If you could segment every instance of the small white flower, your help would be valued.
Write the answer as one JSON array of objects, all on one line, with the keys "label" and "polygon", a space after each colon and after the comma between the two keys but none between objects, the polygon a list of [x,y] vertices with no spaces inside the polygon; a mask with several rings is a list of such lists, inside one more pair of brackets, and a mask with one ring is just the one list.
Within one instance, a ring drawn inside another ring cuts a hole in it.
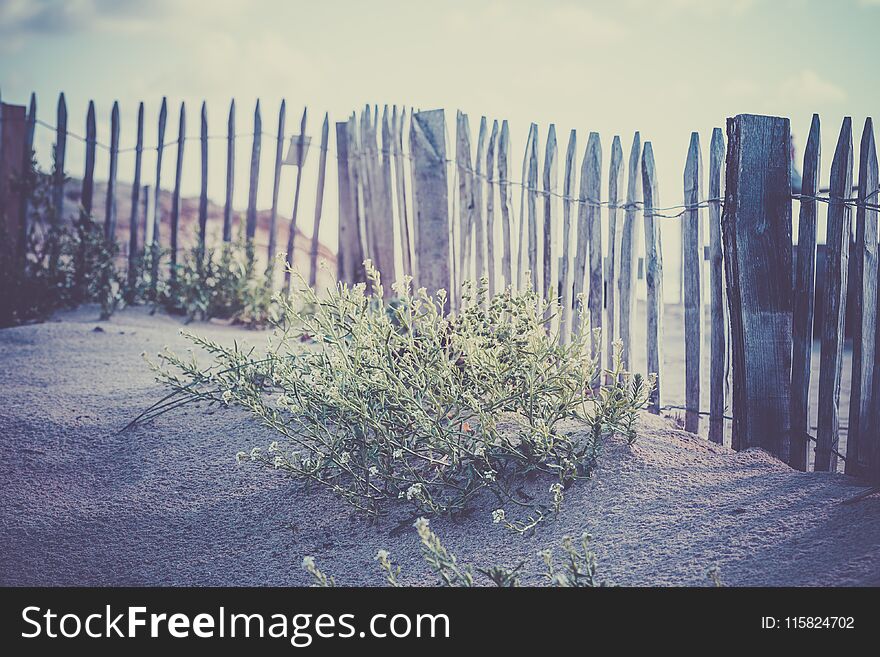
[{"label": "small white flower", "polygon": [[379,472],[378,468],[376,466],[372,466],[369,468],[369,472],[371,476],[378,476]]},{"label": "small white flower", "polygon": [[494,482],[495,480],[495,471],[491,470],[482,473],[482,477],[487,481]]},{"label": "small white flower", "polygon": [[241,451],[239,451],[236,455],[236,460],[240,465],[240,463],[248,458],[248,456],[247,452]]},{"label": "small white flower", "polygon": [[406,492],[406,498],[409,500],[416,499],[420,499],[423,494],[423,488],[421,483],[415,483],[408,488]]},{"label": "small white flower", "polygon": [[474,452],[474,456],[477,458],[483,458],[485,455],[485,451],[483,447],[479,446],[475,448]]},{"label": "small white flower", "polygon": [[393,458],[397,459],[403,457],[403,450],[401,449],[395,449],[393,452]]},{"label": "small white flower", "polygon": [[250,459],[253,461],[260,457],[261,453],[261,449],[258,447],[253,447],[250,453]]},{"label": "small white flower", "polygon": [[429,521],[423,517],[419,517],[414,523],[413,525],[417,530],[420,533],[429,529]]},{"label": "small white flower", "polygon": [[387,550],[381,549],[377,551],[375,559],[378,561],[386,561],[390,558],[390,554]]},{"label": "small white flower", "polygon": [[340,463],[344,465],[350,462],[350,453],[348,452],[343,452],[341,455],[340,459]]},{"label": "small white flower", "polygon": [[305,556],[302,561],[302,567],[307,570],[311,570],[315,568],[315,562],[314,557],[310,556]]},{"label": "small white flower", "polygon": [[270,453],[273,453],[279,450],[279,445],[278,441],[273,441],[269,446],[267,451]]},{"label": "small white flower", "polygon": [[282,407],[288,406],[290,403],[290,398],[285,395],[281,395],[277,400],[277,404]]},{"label": "small white flower", "polygon": [[277,469],[283,465],[283,461],[282,457],[279,455],[274,457],[274,468]]},{"label": "small white flower", "polygon": [[227,406],[231,400],[233,396],[233,394],[231,390],[225,390],[222,394],[221,398],[222,398],[223,403],[224,402]]},{"label": "small white flower", "polygon": [[493,523],[498,524],[505,520],[506,517],[504,509],[497,509],[492,512]]}]

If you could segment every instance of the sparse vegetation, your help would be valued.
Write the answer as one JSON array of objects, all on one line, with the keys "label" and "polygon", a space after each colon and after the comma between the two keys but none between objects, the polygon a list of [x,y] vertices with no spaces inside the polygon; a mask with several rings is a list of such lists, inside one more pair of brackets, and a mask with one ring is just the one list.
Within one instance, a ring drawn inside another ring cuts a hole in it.
[{"label": "sparse vegetation", "polygon": [[[598,559],[589,546],[591,536],[585,532],[580,539],[580,547],[576,546],[574,540],[566,535],[562,540],[563,559],[557,563],[553,550],[548,548],[541,551],[537,555],[544,565],[544,578],[548,585],[554,587],[603,587],[612,585],[598,577]],[[456,557],[445,548],[438,537],[431,529],[428,519],[419,518],[414,524],[420,540],[423,559],[430,569],[438,578],[438,585],[450,587],[475,587],[474,567],[461,565]],[[514,567],[494,565],[487,568],[477,568],[478,572],[484,575],[497,587],[517,587],[521,585],[519,573],[526,562],[522,562]],[[390,554],[385,550],[379,550],[375,557],[390,586],[397,587],[401,586],[399,579],[401,569],[393,564]],[[303,560],[303,568],[312,576],[313,586],[322,587],[336,586],[336,581],[318,569],[314,557],[306,556]]]},{"label": "sparse vegetation", "polygon": [[[238,455],[240,461],[250,461],[330,489],[355,508],[374,518],[387,513],[390,503],[401,500],[419,514],[461,514],[471,509],[478,495],[494,496],[506,521],[504,508],[525,510],[532,518],[510,527],[523,533],[559,511],[565,488],[594,470],[605,437],[620,432],[632,441],[634,416],[646,401],[652,382],[622,371],[619,359],[605,386],[592,387],[600,368],[590,350],[591,335],[584,324],[569,344],[562,344],[547,329],[547,308],[533,291],[506,291],[489,300],[483,287],[464,286],[462,311],[445,316],[446,293],[442,291],[432,298],[424,289],[413,291],[409,278],[394,286],[396,297],[387,302],[378,273],[367,263],[371,285],[339,286],[321,298],[305,284],[290,298],[276,297],[283,313],[265,354],[222,345],[194,335],[187,336],[213,359],[209,365],[165,351],[156,366],[160,380],[171,388],[171,394],[143,416],[149,418],[181,403],[195,401],[240,406],[278,434],[277,440]],[[528,480],[545,476],[551,483],[548,499],[522,499],[517,491]],[[565,420],[578,421],[564,430]]]}]

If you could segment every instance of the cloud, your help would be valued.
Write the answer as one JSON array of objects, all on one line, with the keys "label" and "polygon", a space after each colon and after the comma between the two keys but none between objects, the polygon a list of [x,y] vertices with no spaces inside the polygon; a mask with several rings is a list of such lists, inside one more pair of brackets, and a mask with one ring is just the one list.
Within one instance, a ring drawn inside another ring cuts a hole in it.
[{"label": "cloud", "polygon": [[822,77],[811,69],[803,69],[782,82],[779,90],[781,98],[803,102],[822,103],[837,103],[846,100],[847,94],[843,89],[834,83]]},{"label": "cloud", "polygon": [[696,14],[704,17],[729,16],[741,15],[746,13],[758,4],[759,0],[629,0],[629,4],[640,11],[651,10],[659,14],[685,13]]}]

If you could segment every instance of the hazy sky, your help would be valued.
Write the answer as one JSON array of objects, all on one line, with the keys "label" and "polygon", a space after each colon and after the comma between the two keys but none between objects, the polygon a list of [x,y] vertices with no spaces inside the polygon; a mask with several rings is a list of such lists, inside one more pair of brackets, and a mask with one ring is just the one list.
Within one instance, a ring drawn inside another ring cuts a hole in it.
[{"label": "hazy sky", "polygon": [[[626,153],[634,130],[654,143],[662,205],[682,202],[681,177],[690,131],[700,130],[705,155],[712,128],[740,111],[790,116],[798,147],[802,147],[813,111],[823,118],[824,180],[842,116],[853,115],[856,144],[864,118],[880,106],[880,93],[873,69],[879,59],[880,0],[617,0],[613,2],[561,1],[319,1],[302,2],[130,0],[0,0],[0,88],[4,102],[26,103],[30,91],[37,91],[40,118],[53,123],[57,93],[67,94],[71,130],[82,131],[88,99],[97,101],[100,139],[106,141],[111,103],[119,99],[122,111],[122,146],[132,145],[137,100],[146,102],[148,143],[153,143],[159,100],[169,97],[168,140],[176,136],[178,104],[187,101],[190,134],[197,134],[198,104],[207,99],[211,134],[224,134],[229,98],[236,97],[240,133],[250,132],[254,100],[262,99],[264,129],[274,132],[280,98],[288,99],[288,134],[295,132],[303,104],[310,108],[310,133],[316,134],[324,111],[337,121],[365,103],[448,108],[447,125],[456,108],[469,113],[473,132],[481,116],[510,119],[517,173],[529,121],[539,123],[542,142],[549,122],[555,122],[563,154],[569,129],[577,128],[581,153],[590,130],[601,132],[606,167],[613,135],[621,134]],[[220,141],[211,149],[211,196],[222,199],[225,156]],[[237,206],[247,203],[245,178],[251,142],[240,143]],[[187,153],[187,193],[197,192],[198,148],[194,143]],[[262,204],[268,205],[273,146],[264,140]],[[38,129],[37,147],[45,158],[51,151],[52,133]],[[82,149],[71,143],[68,158],[73,175],[81,169]],[[282,212],[291,206],[292,170],[285,171]],[[335,170],[330,171],[328,192],[329,214],[335,214]],[[119,177],[130,180],[132,163],[122,158]],[[312,220],[309,193],[302,213],[306,230]],[[334,245],[335,221],[329,219],[326,240]],[[310,186],[315,157],[305,184]],[[98,159],[99,175],[107,163]]]}]

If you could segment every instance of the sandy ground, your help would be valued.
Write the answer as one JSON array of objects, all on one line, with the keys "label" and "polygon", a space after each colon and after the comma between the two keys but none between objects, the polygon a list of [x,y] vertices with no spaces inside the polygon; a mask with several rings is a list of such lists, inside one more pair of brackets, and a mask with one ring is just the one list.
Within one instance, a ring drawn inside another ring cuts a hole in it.
[{"label": "sandy ground", "polygon": [[[166,344],[183,350],[178,321],[132,308],[101,324],[93,307],[60,315],[54,322],[0,330],[0,443],[4,473],[0,486],[0,585],[296,585],[309,583],[300,566],[303,555],[314,555],[320,567],[343,584],[380,585],[384,581],[372,559],[379,548],[389,549],[410,584],[433,582],[422,562],[414,530],[396,531],[396,518],[371,526],[326,492],[305,489],[277,472],[234,464],[235,452],[268,443],[271,437],[238,411],[184,408],[121,435],[118,430],[163,393],[139,354],[157,352]],[[540,583],[539,548],[558,546],[562,535],[591,531],[603,574],[616,583],[627,585],[704,585],[706,568],[719,564],[724,581],[731,585],[880,585],[880,495],[852,504],[840,504],[863,490],[859,482],[838,474],[795,472],[760,451],[735,453],[674,428],[672,421],[645,415],[637,444],[610,442],[594,478],[567,491],[563,514],[525,539],[490,521],[491,503],[460,522],[437,519],[431,523],[449,549],[476,567],[524,562],[524,583]],[[191,328],[218,339],[263,342],[266,335],[202,323]]]}]

